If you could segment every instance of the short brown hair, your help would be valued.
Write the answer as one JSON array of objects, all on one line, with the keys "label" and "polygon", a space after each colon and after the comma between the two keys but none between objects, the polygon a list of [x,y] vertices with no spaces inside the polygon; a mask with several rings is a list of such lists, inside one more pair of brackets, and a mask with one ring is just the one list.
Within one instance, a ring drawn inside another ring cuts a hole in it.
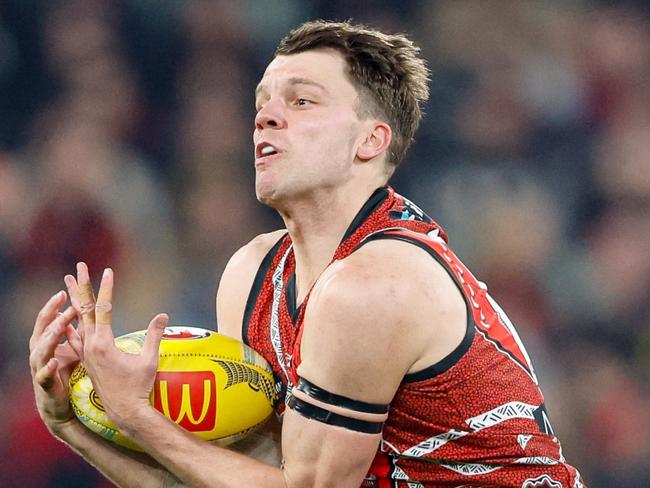
[{"label": "short brown hair", "polygon": [[275,51],[275,55],[289,55],[320,48],[334,48],[343,54],[348,66],[348,74],[359,93],[361,115],[370,115],[383,119],[390,125],[393,131],[393,140],[389,148],[388,163],[395,166],[401,161],[412,142],[422,116],[422,104],[428,99],[429,93],[428,85],[429,73],[424,60],[419,55],[420,49],[410,40],[402,34],[388,34],[360,25],[356,25],[349,22],[331,22],[320,20],[305,23],[290,32],[284,37]]}]

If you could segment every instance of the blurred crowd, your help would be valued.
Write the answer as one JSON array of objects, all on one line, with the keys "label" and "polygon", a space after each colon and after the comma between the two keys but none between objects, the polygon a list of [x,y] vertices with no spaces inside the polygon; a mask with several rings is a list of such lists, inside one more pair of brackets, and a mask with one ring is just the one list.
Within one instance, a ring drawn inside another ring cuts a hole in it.
[{"label": "blurred crowd", "polygon": [[214,293],[228,256],[255,235],[281,226],[280,219],[255,201],[252,139],[253,90],[283,33],[307,18],[350,19],[394,32],[407,32],[421,47],[432,71],[431,98],[416,143],[391,183],[447,229],[453,247],[510,316],[522,336],[537,369],[551,419],[570,462],[577,466],[591,487],[650,487],[650,9],[647,1],[527,0],[346,1],[342,0],[3,0],[0,4],[0,326],[0,405],[0,484],[10,487],[106,487],[96,472],[46,433],[34,408],[27,361],[29,336],[38,310],[79,260],[87,261],[96,280],[104,266],[112,266],[116,276],[115,333],[144,329],[155,312],[169,312],[172,322],[214,328]]}]

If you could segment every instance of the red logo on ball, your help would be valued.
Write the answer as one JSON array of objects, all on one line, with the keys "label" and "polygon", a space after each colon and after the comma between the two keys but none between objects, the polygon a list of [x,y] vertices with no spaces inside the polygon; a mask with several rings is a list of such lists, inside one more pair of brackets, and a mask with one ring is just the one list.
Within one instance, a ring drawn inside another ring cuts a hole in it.
[{"label": "red logo on ball", "polygon": [[154,407],[159,411],[182,427],[189,431],[209,431],[215,428],[216,420],[216,379],[214,373],[210,371],[162,371],[157,373],[153,389]]},{"label": "red logo on ball", "polygon": [[190,327],[169,326],[166,327],[162,337],[163,340],[196,339],[200,339],[208,337],[211,335],[211,331],[199,329],[198,328]]}]

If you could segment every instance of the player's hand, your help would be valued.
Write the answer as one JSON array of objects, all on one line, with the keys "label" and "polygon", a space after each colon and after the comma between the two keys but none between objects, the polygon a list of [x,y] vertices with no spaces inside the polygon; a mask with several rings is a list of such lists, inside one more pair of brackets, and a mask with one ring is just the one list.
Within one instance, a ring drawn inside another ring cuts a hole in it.
[{"label": "player's hand", "polygon": [[116,348],[112,326],[113,289],[114,281],[113,271],[108,268],[104,270],[98,294],[95,300],[87,266],[81,262],[77,266],[77,279],[68,274],[65,279],[73,306],[80,316],[79,327],[82,345],[76,351],[80,357],[105,408],[110,419],[120,428],[129,420],[136,421],[138,410],[152,408],[149,403],[150,392],[153,385],[158,364],[160,342],[169,318],[164,314],[159,314],[149,323],[142,352],[139,354],[127,353]]},{"label": "player's hand", "polygon": [[[49,299],[40,311],[36,319],[32,335],[29,342],[30,354],[29,361],[38,412],[46,425],[56,436],[65,425],[76,420],[69,402],[68,385],[70,374],[79,361],[79,357],[72,346],[80,347],[81,340],[71,323],[77,314],[71,306],[61,313],[60,310],[67,300],[65,291],[60,291]],[[68,339],[62,342],[62,338]]]}]

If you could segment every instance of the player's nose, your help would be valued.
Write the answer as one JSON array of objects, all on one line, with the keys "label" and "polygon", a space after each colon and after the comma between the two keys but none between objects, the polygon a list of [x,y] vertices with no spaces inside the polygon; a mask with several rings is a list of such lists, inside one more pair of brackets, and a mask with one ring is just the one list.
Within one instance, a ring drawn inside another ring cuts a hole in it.
[{"label": "player's nose", "polygon": [[278,129],[286,127],[286,122],[281,101],[277,100],[268,100],[257,113],[255,119],[255,125],[257,130],[268,129]]}]

